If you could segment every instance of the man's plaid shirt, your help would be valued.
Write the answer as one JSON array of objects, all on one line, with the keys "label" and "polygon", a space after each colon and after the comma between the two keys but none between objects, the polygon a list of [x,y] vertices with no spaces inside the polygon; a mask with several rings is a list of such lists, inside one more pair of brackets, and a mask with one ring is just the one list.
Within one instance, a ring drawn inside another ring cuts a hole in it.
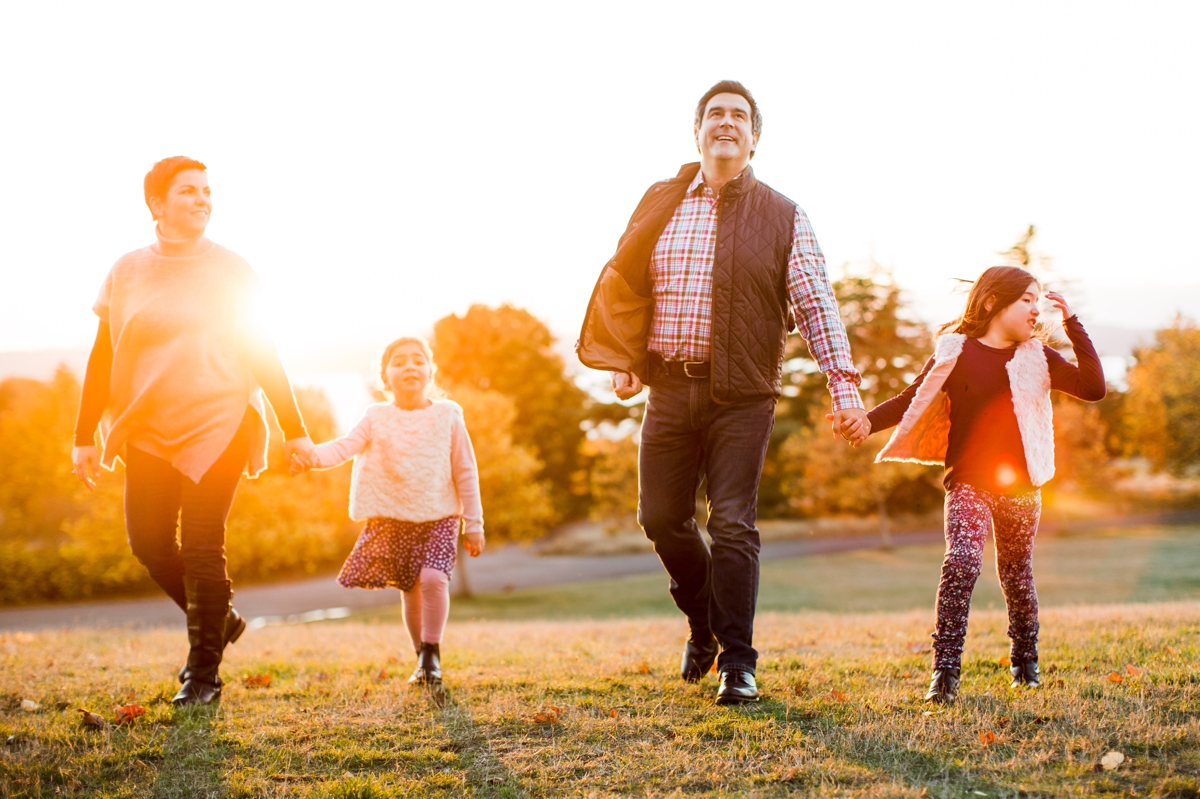
[{"label": "man's plaid shirt", "polygon": [[[657,242],[650,263],[655,303],[653,322],[647,348],[669,361],[707,361],[710,357],[712,308],[712,272],[716,241],[718,203],[712,191],[705,183],[699,171]],[[787,292],[801,332],[817,365],[826,374],[835,409],[863,407],[857,388],[862,378],[854,367],[845,330],[826,271],[824,258],[805,212],[797,206],[791,252],[788,259]]]}]

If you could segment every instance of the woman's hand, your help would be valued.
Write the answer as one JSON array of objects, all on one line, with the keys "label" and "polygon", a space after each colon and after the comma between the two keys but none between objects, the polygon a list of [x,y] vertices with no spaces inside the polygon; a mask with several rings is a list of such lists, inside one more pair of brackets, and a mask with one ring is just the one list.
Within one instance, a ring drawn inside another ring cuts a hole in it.
[{"label": "woman's hand", "polygon": [[92,491],[95,487],[95,481],[99,476],[99,454],[96,446],[75,446],[72,450],[72,470],[76,477]]},{"label": "woman's hand", "polygon": [[315,447],[308,435],[285,441],[284,456],[291,476],[295,476],[312,468],[315,451]]},{"label": "woman's hand", "polygon": [[1063,320],[1069,319],[1072,315],[1066,300],[1062,295],[1057,292],[1047,292],[1045,296],[1062,314]]},{"label": "woman's hand", "polygon": [[485,535],[481,533],[468,533],[464,535],[464,547],[471,557],[478,557],[484,549],[485,543]]}]

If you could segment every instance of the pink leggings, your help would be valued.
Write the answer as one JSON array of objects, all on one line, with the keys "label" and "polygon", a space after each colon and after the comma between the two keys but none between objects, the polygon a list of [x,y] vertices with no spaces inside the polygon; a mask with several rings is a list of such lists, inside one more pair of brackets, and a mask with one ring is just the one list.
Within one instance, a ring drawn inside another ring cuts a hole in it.
[{"label": "pink leggings", "polygon": [[449,577],[445,572],[427,567],[421,570],[418,580],[411,590],[403,592],[404,615],[414,649],[419,650],[422,642],[433,644],[440,643],[447,619],[449,607]]}]

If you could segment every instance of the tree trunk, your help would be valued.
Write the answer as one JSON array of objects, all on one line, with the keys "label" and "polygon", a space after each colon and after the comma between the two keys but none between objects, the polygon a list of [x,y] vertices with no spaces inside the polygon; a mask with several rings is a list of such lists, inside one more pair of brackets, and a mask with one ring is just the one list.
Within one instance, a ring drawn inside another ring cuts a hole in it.
[{"label": "tree trunk", "polygon": [[469,556],[465,549],[463,542],[463,537],[460,533],[456,542],[457,554],[455,572],[455,585],[454,596],[468,598],[473,596],[468,577],[467,563]]},{"label": "tree trunk", "polygon": [[886,495],[882,488],[877,487],[876,492],[877,504],[880,528],[881,548],[885,550],[891,550],[894,546],[890,530],[889,520],[887,510]]}]

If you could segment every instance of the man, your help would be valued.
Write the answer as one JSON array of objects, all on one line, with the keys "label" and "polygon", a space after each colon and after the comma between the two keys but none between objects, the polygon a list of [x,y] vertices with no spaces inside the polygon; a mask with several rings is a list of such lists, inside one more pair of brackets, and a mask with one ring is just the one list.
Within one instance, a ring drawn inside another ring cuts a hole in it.
[{"label": "man", "polygon": [[[833,428],[852,440],[861,440],[865,414],[857,391],[859,382],[821,253],[804,211],[756,179],[749,163],[759,142],[762,119],[751,93],[737,81],[721,81],[703,95],[695,112],[694,135],[702,162],[684,165],[675,178],[653,185],[641,201],[592,295],[577,347],[580,360],[589,367],[610,370],[615,394],[625,400],[649,385],[639,456],[639,521],[669,575],[671,596],[690,624],[680,672],[686,681],[700,681],[716,660],[720,679],[717,704],[757,702],[753,624],[758,587],[760,536],[755,526],[758,485],[779,394],[785,340],[797,321],[821,370],[827,375],[834,408]],[[705,476],[711,553],[695,522],[695,498],[701,476]]]}]

